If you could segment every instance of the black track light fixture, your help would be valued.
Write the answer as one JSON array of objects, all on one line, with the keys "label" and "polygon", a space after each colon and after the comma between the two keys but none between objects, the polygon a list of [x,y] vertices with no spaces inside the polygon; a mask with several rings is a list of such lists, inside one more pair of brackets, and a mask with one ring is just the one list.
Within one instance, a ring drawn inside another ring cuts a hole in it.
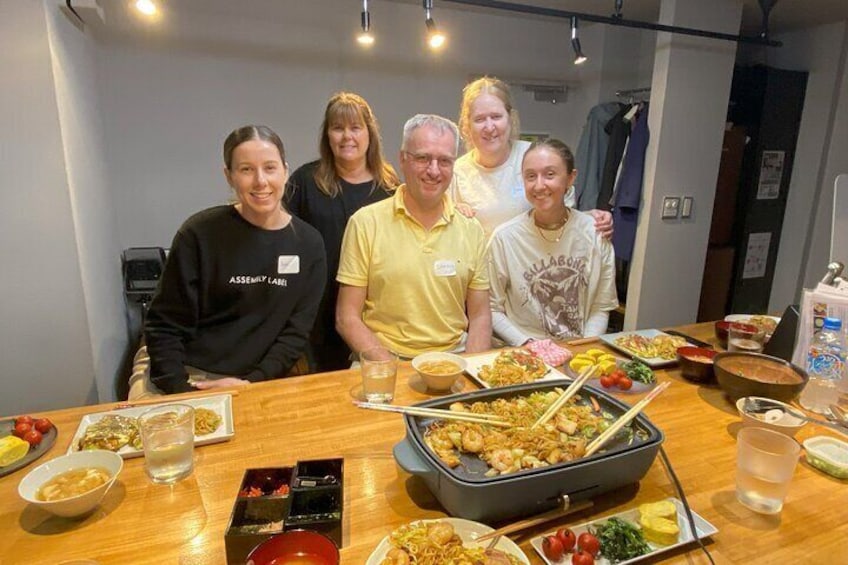
[{"label": "black track light fixture", "polygon": [[576,65],[584,64],[588,59],[582,51],[580,42],[577,31],[578,25],[578,17],[571,17],[571,44],[575,54],[574,63]]},{"label": "black track light fixture", "polygon": [[425,13],[425,24],[427,31],[427,42],[430,48],[434,50],[440,49],[446,43],[446,36],[437,27],[432,17],[433,4],[433,0],[423,0],[423,6]]},{"label": "black track light fixture", "polygon": [[371,31],[370,13],[368,7],[368,0],[363,0],[363,5],[361,15],[361,30],[357,37],[357,42],[364,46],[370,46],[374,44],[375,39]]}]

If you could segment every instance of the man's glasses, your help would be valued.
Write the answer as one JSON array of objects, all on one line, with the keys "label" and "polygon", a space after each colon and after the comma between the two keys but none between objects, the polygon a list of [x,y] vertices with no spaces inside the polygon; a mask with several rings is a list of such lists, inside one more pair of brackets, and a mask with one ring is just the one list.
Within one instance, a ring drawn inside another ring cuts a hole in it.
[{"label": "man's glasses", "polygon": [[421,168],[427,168],[435,160],[439,168],[443,170],[451,169],[454,165],[455,159],[448,157],[435,157],[429,154],[423,153],[413,153],[404,151],[405,155],[412,160],[415,165]]}]

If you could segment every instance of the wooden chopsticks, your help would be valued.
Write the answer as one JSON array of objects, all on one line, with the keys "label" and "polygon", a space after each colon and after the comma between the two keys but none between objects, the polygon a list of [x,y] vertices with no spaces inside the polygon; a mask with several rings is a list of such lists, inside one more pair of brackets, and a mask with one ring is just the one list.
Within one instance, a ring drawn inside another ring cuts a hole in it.
[{"label": "wooden chopsticks", "polygon": [[588,457],[596,452],[624,426],[637,416],[645,406],[665,390],[671,383],[667,381],[658,386],[626,412],[607,429],[590,443],[587,447],[584,457]]},{"label": "wooden chopsticks", "polygon": [[401,406],[354,401],[354,405],[360,408],[419,416],[484,424],[502,427],[512,427],[511,423],[496,415],[466,412],[462,412],[451,410],[421,407]]},{"label": "wooden chopsticks", "polygon": [[555,400],[547,410],[531,427],[532,430],[544,424],[548,421],[564,406],[566,402],[576,394],[585,383],[589,380],[596,370],[597,365],[592,365],[583,369],[579,375],[557,400]]},{"label": "wooden chopsticks", "polygon": [[139,406],[165,404],[172,403],[199,398],[228,394],[234,397],[239,395],[238,389],[232,388],[222,388],[172,395],[164,395],[155,397],[116,403],[110,410],[131,408]]},{"label": "wooden chopsticks", "polygon": [[533,518],[526,519],[498,529],[478,537],[473,540],[476,542],[481,542],[529,528],[562,516],[584,510],[593,506],[593,502],[589,500],[574,503],[565,509],[556,509],[545,513]]}]

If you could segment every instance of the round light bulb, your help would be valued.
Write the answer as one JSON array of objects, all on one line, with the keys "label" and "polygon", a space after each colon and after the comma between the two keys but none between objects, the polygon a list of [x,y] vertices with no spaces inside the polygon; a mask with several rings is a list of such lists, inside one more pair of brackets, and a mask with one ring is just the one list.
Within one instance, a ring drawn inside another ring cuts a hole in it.
[{"label": "round light bulb", "polygon": [[442,47],[446,41],[446,36],[439,32],[435,32],[429,35],[428,42],[429,46],[434,49],[438,49]]},{"label": "round light bulb", "polygon": [[155,14],[157,10],[156,6],[152,0],[136,0],[135,5],[136,9],[143,14],[150,16]]}]

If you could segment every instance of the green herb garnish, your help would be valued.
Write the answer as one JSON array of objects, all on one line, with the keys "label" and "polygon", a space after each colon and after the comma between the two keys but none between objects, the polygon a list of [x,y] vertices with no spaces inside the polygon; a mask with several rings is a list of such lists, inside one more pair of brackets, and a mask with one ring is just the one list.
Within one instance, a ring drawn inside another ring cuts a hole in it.
[{"label": "green herb garnish", "polygon": [[610,562],[615,563],[649,553],[651,549],[646,542],[641,531],[634,525],[618,518],[611,518],[604,523],[597,526],[594,533],[600,542],[600,553],[606,557]]},{"label": "green herb garnish", "polygon": [[646,384],[650,384],[655,383],[656,379],[654,374],[650,367],[637,360],[633,360],[624,364],[623,368],[627,375],[631,380],[640,382]]}]

